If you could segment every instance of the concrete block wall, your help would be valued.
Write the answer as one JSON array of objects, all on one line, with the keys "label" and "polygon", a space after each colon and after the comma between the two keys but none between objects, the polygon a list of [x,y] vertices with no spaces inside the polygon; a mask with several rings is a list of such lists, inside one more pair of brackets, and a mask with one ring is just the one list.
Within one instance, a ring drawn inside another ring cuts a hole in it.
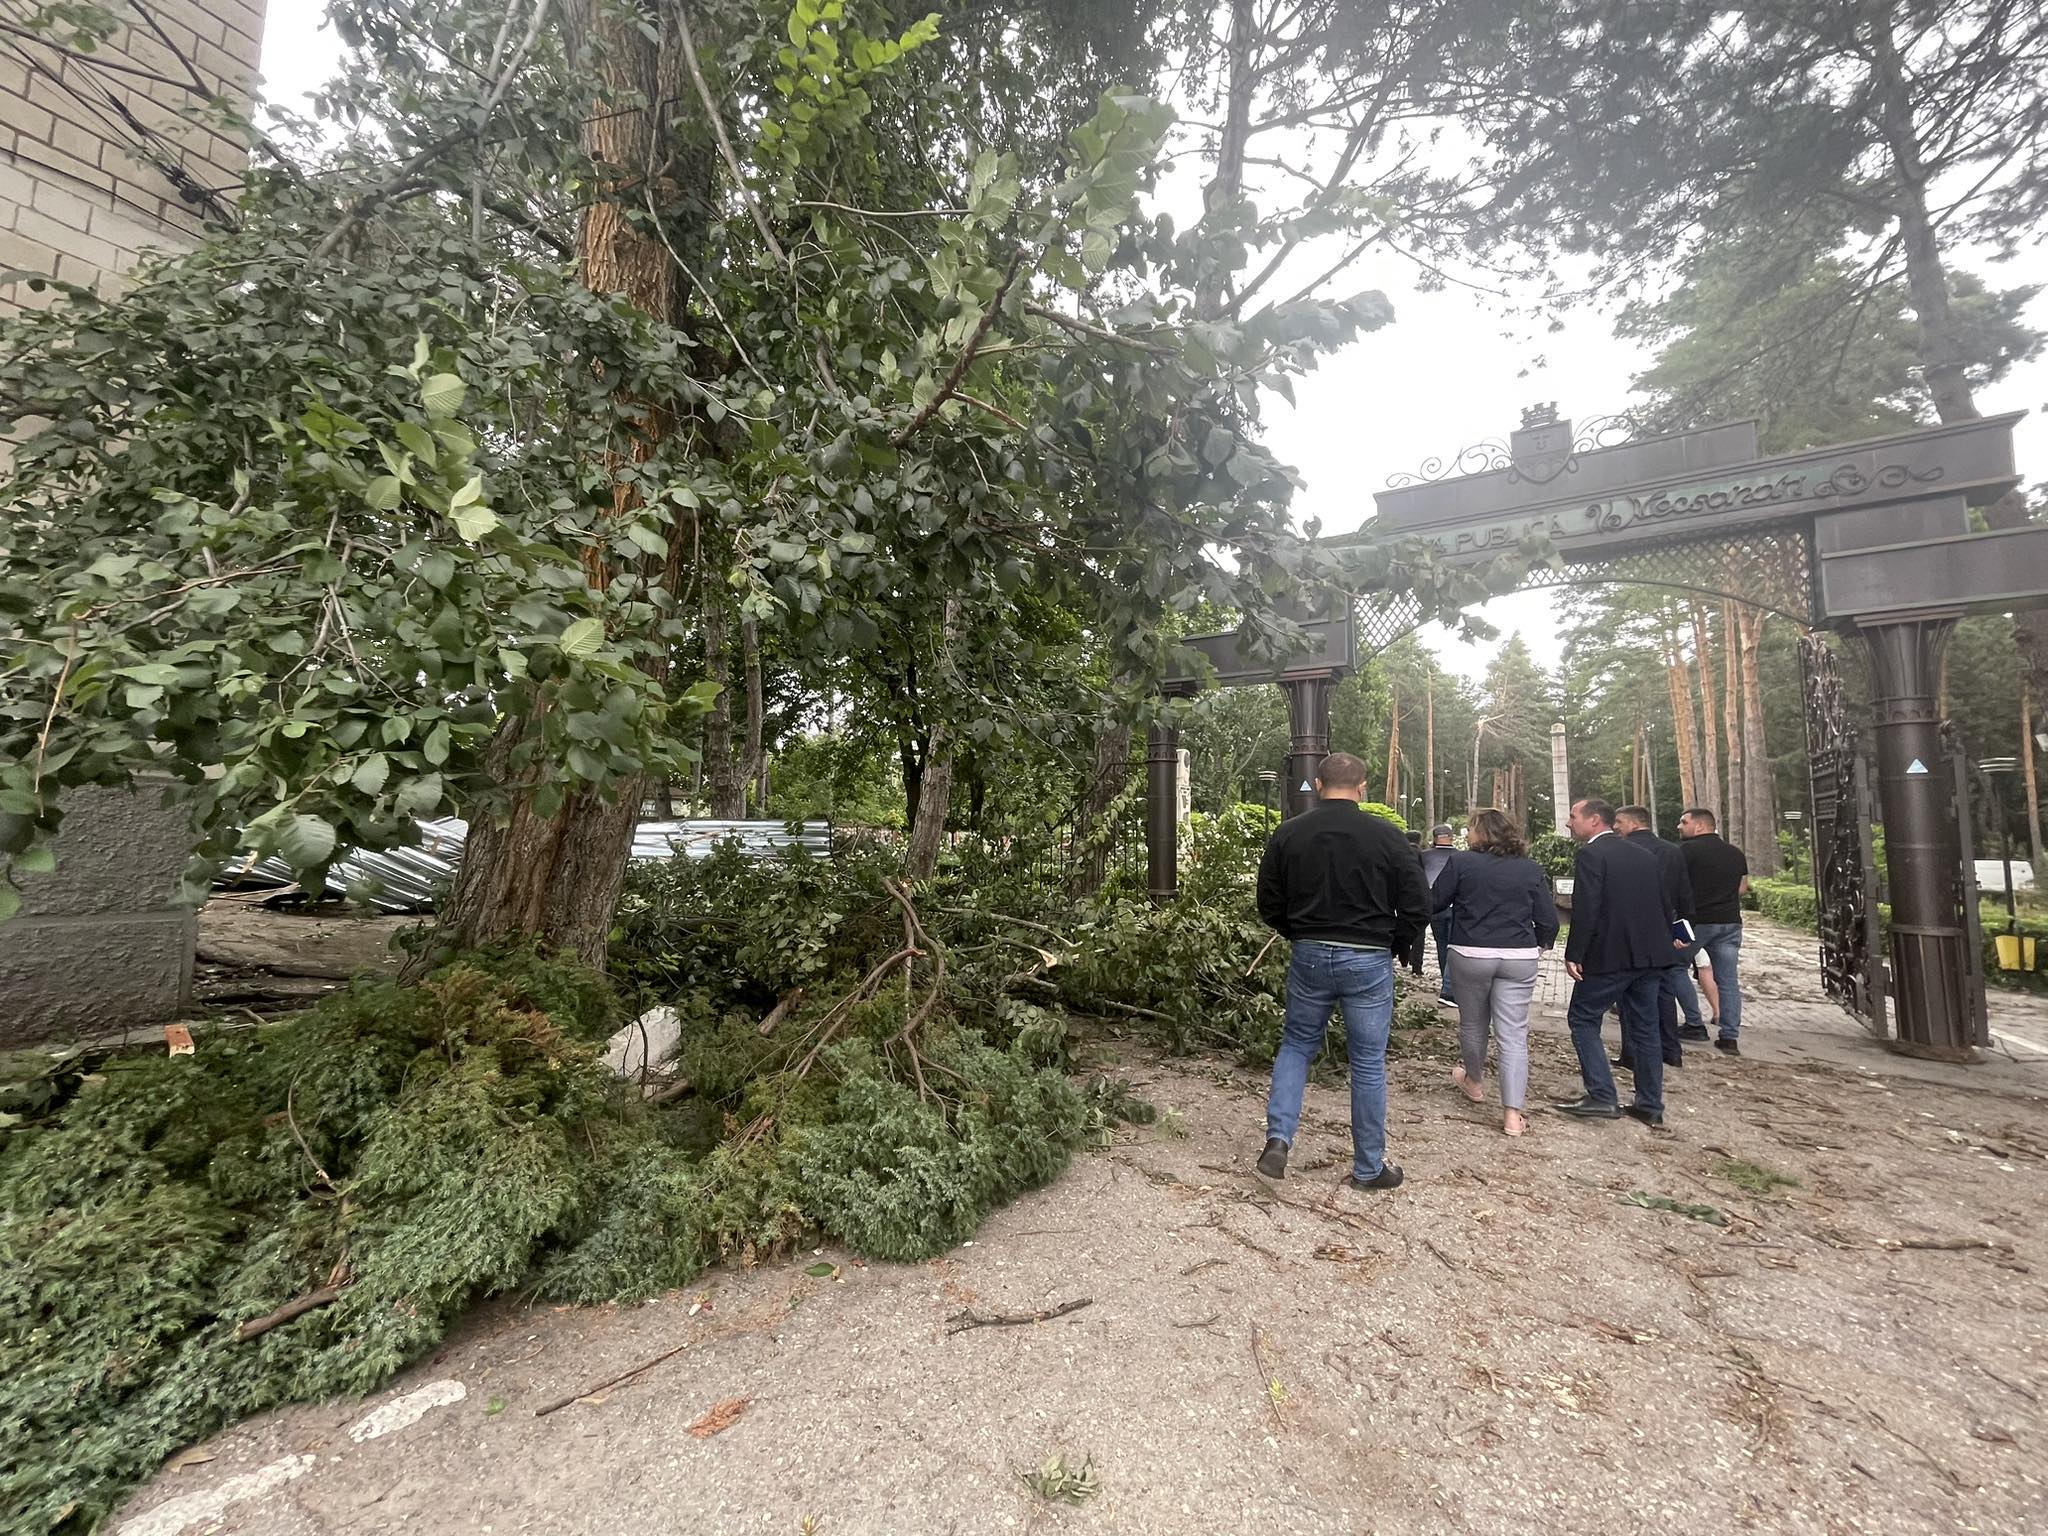
[{"label": "concrete block wall", "polygon": [[[0,33],[0,268],[38,272],[114,294],[142,250],[187,247],[200,236],[209,215],[202,189],[232,208],[247,162],[241,142],[189,115],[214,92],[245,103],[254,89],[263,25],[263,0],[108,0],[126,24],[89,55],[11,32]],[[0,310],[46,305],[52,298],[18,283],[0,285]],[[0,18],[17,25],[33,10],[27,0],[0,0]]]},{"label": "concrete block wall", "polygon": [[53,872],[18,876],[24,909],[0,926],[0,1049],[58,1036],[96,1034],[175,1019],[189,1007],[196,941],[196,912],[171,901],[193,841],[188,813],[163,798],[171,781],[163,778],[126,791],[89,787],[67,793]]}]

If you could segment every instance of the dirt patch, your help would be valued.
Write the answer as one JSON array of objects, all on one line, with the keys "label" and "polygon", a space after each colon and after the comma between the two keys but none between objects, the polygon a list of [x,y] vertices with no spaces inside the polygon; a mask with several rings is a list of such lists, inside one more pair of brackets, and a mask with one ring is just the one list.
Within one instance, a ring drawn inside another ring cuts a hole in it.
[{"label": "dirt patch", "polygon": [[[863,1265],[838,1251],[737,1271],[637,1308],[535,1310],[500,1302],[369,1406],[448,1380],[467,1390],[402,1431],[355,1443],[362,1404],[296,1407],[235,1428],[137,1498],[135,1512],[245,1479],[208,1529],[266,1533],[399,1531],[962,1533],[1001,1531],[1284,1532],[2035,1532],[2048,1527],[2048,1351],[2039,1322],[2048,1312],[2048,1105],[2036,1096],[1984,1094],[1837,1067],[1714,1058],[1668,1080],[1672,1131],[1534,1115],[1529,1137],[1511,1143],[1444,1083],[1448,1026],[1393,1062],[1392,1145],[1411,1182],[1390,1197],[1339,1193],[1349,1153],[1343,1096],[1314,1086],[1291,1179],[1270,1188],[1252,1176],[1265,1080],[1221,1065],[1125,1057],[1140,1091],[1182,1115],[1078,1160],[1057,1183],[997,1214],[973,1242],[928,1265]],[[1091,1461],[1100,1490],[1080,1505],[1046,1504],[1018,1476],[1059,1452]],[[1538,1096],[1576,1091],[1565,1047],[1549,1035],[1532,1042]],[[1093,1304],[1043,1324],[950,1331],[956,1313],[1023,1314],[1085,1297]],[[675,1349],[670,1359],[542,1417],[536,1411]],[[714,1436],[688,1431],[737,1399],[746,1409]],[[1759,1197],[1757,1169],[1798,1180]],[[1711,1207],[1725,1226],[1670,1208]]]}]

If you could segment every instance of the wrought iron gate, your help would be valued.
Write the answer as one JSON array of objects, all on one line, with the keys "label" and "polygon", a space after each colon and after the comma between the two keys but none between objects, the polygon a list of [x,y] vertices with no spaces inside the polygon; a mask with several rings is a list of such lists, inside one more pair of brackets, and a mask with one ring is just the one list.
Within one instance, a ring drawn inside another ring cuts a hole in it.
[{"label": "wrought iron gate", "polygon": [[1887,1037],[1886,978],[1872,834],[1876,815],[1870,787],[1870,769],[1854,725],[1849,720],[1831,647],[1820,633],[1803,634],[1800,645],[1810,775],[1813,858],[1823,989],[1874,1034]]}]

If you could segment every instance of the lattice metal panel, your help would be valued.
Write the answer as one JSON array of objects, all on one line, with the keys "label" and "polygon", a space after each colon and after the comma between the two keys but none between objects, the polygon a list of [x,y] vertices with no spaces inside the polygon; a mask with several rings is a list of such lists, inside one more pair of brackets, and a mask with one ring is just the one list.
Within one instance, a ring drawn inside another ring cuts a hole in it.
[{"label": "lattice metal panel", "polygon": [[1822,989],[1848,1012],[1879,1036],[1886,1032],[1883,958],[1875,907],[1875,877],[1872,827],[1875,819],[1868,774],[1857,731],[1848,714],[1831,647],[1823,636],[1811,633],[1799,640],[1808,754]]},{"label": "lattice metal panel", "polygon": [[[1810,534],[1802,527],[1742,528],[1725,534],[1678,535],[1624,554],[1569,560],[1560,568],[1533,569],[1514,591],[1634,584],[1745,602],[1811,625],[1817,613],[1811,574]],[[1421,607],[1411,592],[1364,594],[1356,604],[1360,659],[1370,658],[1421,624]]]}]

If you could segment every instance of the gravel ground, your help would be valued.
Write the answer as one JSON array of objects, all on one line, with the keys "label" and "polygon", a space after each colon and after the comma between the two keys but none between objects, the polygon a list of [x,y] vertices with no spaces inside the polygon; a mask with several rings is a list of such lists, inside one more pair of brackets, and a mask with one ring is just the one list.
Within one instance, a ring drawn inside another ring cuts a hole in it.
[{"label": "gravel ground", "polygon": [[[712,1275],[690,1290],[627,1309],[486,1307],[439,1353],[369,1403],[302,1406],[248,1422],[172,1464],[127,1512],[131,1536],[197,1531],[308,1533],[941,1533],[1114,1530],[1244,1536],[1456,1532],[2040,1532],[2048,1528],[2048,1238],[2048,1105],[2028,1078],[1977,1077],[1967,1089],[1872,1051],[1875,1064],[1707,1058],[1672,1076],[1670,1131],[1537,1114],[1519,1143],[1449,1090],[1449,1024],[1397,1033],[1393,1147],[1411,1182],[1390,1196],[1340,1193],[1349,1137],[1335,1084],[1314,1086],[1292,1176],[1270,1188],[1253,1176],[1264,1079],[1227,1066],[1122,1053],[1116,1067],[1177,1119],[1082,1156],[1057,1183],[997,1214],[973,1242],[927,1265],[863,1265],[835,1250]],[[1018,1475],[1056,1453],[1091,1462],[1098,1490],[1081,1504],[1046,1503]],[[1534,1041],[1536,1102],[1575,1091],[1564,1042],[1548,1033]],[[1025,1313],[1084,1298],[1090,1304],[1050,1322],[949,1332],[958,1312]],[[1799,1181],[1760,1195],[1729,1182],[1733,1157]],[[1625,1201],[1636,1193],[1714,1209],[1726,1226]],[[730,1426],[705,1435],[707,1413],[744,1399]],[[596,1386],[672,1349],[673,1357],[618,1385]]]}]

